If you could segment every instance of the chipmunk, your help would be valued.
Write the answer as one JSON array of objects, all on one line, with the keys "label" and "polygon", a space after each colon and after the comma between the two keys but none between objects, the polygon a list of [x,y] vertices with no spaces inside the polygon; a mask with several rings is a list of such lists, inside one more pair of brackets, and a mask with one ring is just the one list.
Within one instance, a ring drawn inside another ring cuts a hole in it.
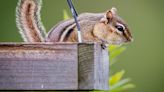
[{"label": "chipmunk", "polygon": [[[50,30],[48,34],[45,33],[45,30],[41,21],[40,14],[40,12],[42,4],[42,0],[19,0],[18,5],[16,9],[16,15],[17,27],[18,27],[23,38],[25,42],[73,42],[78,42],[77,31],[76,23],[75,23],[74,19],[69,19],[61,22],[56,25]],[[78,20],[79,23],[81,28],[83,42],[100,42],[103,44],[119,44],[123,43],[130,42],[133,40],[130,32],[127,25],[118,15],[117,10],[116,8],[113,8],[104,13],[83,13],[79,15]]]}]

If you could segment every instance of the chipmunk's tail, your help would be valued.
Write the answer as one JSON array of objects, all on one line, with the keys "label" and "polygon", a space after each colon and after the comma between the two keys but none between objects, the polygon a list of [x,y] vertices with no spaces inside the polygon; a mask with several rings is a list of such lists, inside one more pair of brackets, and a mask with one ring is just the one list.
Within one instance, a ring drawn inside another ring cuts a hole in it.
[{"label": "chipmunk's tail", "polygon": [[18,3],[16,10],[16,20],[17,26],[19,29],[23,39],[24,39],[25,42],[42,42],[44,41],[45,31],[45,30],[42,24],[40,16],[40,12],[42,1],[43,0],[19,0]]}]

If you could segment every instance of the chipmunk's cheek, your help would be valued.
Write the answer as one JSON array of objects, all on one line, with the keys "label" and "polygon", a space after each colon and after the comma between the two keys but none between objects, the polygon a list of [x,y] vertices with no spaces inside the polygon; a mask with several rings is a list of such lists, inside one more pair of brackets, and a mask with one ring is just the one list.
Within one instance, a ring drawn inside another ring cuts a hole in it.
[{"label": "chipmunk's cheek", "polygon": [[108,38],[107,36],[108,41],[107,39],[108,44],[114,44],[112,45],[116,44],[117,40],[117,37],[112,33],[108,34]]},{"label": "chipmunk's cheek", "polygon": [[125,42],[125,40],[120,34],[116,34],[115,32],[111,33],[110,34],[107,39],[108,39],[108,44],[117,45],[119,45]]},{"label": "chipmunk's cheek", "polygon": [[105,41],[108,36],[108,32],[106,27],[107,26],[102,23],[99,23],[95,25],[93,33],[97,38],[102,40]]}]

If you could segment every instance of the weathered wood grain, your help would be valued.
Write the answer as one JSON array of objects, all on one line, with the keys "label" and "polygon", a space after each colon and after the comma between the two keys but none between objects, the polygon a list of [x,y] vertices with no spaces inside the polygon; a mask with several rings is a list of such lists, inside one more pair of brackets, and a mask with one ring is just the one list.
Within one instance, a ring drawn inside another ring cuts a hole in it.
[{"label": "weathered wood grain", "polygon": [[78,71],[79,79],[79,89],[86,90],[91,90],[95,89],[102,90],[108,90],[109,88],[108,82],[109,74],[109,61],[108,50],[106,49],[102,49],[100,44],[96,44],[96,42],[93,46],[93,44],[79,44],[78,52],[79,68],[79,73]]},{"label": "weathered wood grain", "polygon": [[0,43],[0,90],[95,90],[93,89],[102,90],[107,90],[108,88],[109,67],[108,54],[106,50],[102,50],[100,44],[94,43],[85,43],[81,44],[75,43],[51,43],[47,44],[43,43],[30,44],[16,43]]},{"label": "weathered wood grain", "polygon": [[77,73],[78,69],[77,64],[78,64],[77,59],[77,52],[76,54],[77,49],[77,45],[75,44],[1,44],[0,47],[0,89],[5,90],[9,90],[7,89],[14,90],[52,90],[57,89],[55,90],[64,89],[62,90],[67,89],[71,90],[72,89],[76,89],[78,86],[78,77]]}]

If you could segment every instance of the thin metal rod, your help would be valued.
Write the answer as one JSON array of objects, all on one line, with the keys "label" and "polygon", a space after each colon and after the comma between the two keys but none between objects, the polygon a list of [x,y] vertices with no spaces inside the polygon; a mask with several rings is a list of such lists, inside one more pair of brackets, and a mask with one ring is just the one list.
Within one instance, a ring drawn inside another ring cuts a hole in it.
[{"label": "thin metal rod", "polygon": [[[72,2],[72,0],[67,0],[68,3],[70,8],[73,8],[74,13],[77,17],[78,15],[78,13],[77,13],[75,8]],[[72,11],[72,13],[73,13],[73,12]]]},{"label": "thin metal rod", "polygon": [[69,6],[71,10],[73,16],[75,20],[78,31],[78,40],[81,44],[82,42],[82,38],[80,28],[80,26],[77,19],[78,15],[76,11],[72,2],[72,0],[67,0]]}]

